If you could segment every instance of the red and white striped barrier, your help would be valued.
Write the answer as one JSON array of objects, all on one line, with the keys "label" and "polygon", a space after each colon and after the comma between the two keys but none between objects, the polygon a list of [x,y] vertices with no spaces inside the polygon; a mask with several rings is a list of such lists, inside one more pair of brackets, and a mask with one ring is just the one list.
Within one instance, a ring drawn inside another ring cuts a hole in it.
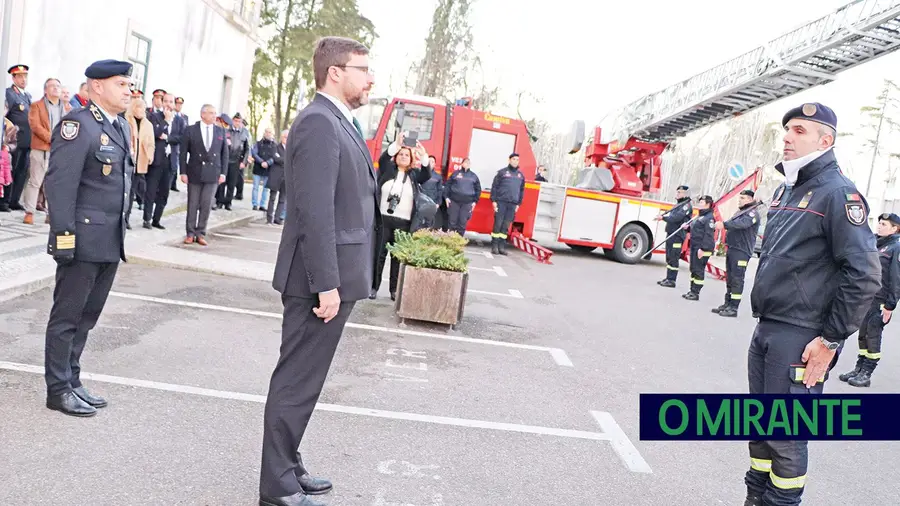
[{"label": "red and white striped barrier", "polygon": [[540,263],[551,264],[550,258],[553,253],[552,251],[527,239],[519,231],[513,231],[510,236],[512,244],[517,248],[536,258]]}]

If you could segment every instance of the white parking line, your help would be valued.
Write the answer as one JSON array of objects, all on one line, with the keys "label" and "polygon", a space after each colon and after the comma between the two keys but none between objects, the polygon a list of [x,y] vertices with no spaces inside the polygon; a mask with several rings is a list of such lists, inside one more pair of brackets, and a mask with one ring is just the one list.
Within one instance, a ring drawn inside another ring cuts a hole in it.
[{"label": "white parking line", "polygon": [[[519,349],[549,353],[555,362],[561,366],[572,367],[574,366],[564,350],[557,348],[523,344],[433,333],[396,328],[383,327],[371,325],[348,322],[345,327],[381,332],[415,336],[436,339]],[[194,302],[111,291],[109,295],[115,297],[178,306],[263,317],[277,319],[282,319],[283,315],[279,313],[252,310]]]},{"label": "white parking line", "polygon": [[240,240],[255,242],[271,244],[278,245],[280,241],[276,241],[254,238],[234,235],[222,233],[217,233],[215,232],[210,235]]},{"label": "white parking line", "polygon": [[485,268],[479,267],[469,266],[468,269],[471,270],[494,272],[502,277],[508,277],[506,273],[502,267],[497,266],[489,268]]},{"label": "white parking line", "polygon": [[[604,432],[596,432],[458,418],[374,409],[334,404],[317,403],[315,410],[379,418],[436,424],[440,425],[501,431],[598,441],[609,441],[628,469],[633,472],[652,473],[651,469],[609,413],[600,411],[591,412]],[[166,383],[87,372],[82,372],[80,377],[91,381],[208,397],[265,404],[267,396],[235,392],[209,389],[185,385]],[[43,375],[45,369],[41,366],[0,361],[0,369]]]},{"label": "white parking line", "polygon": [[467,289],[467,292],[485,295],[499,296],[504,297],[508,297],[520,299],[524,299],[524,297],[519,290],[509,289],[508,293],[504,293],[484,291],[472,289]]}]

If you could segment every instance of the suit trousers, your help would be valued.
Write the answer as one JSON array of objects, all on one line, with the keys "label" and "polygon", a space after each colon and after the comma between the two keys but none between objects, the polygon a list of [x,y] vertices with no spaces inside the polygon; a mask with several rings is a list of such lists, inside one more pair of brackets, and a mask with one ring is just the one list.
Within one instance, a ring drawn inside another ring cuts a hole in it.
[{"label": "suit trousers", "polygon": [[301,298],[282,295],[282,302],[284,307],[280,356],[271,378],[265,409],[259,494],[264,496],[273,497],[289,496],[302,490],[296,478],[305,471],[301,466],[299,447],[323,387],[345,325],[356,302],[341,302],[337,315],[327,324],[313,313],[313,308],[318,307],[318,298]]},{"label": "suit trousers", "polygon": [[144,201],[144,196],[146,192],[146,175],[134,173],[132,179],[131,190],[130,188],[131,193],[128,206],[125,215],[126,223],[130,224],[130,216],[133,206],[134,201],[136,200],[140,202]]},{"label": "suit trousers", "polygon": [[169,181],[170,169],[168,160],[164,159],[159,165],[154,164],[150,166],[146,175],[146,184],[147,182],[145,197],[143,201],[143,221],[158,224],[162,217],[168,198],[170,190]]},{"label": "suit trousers", "polygon": [[[383,276],[383,270],[389,253],[387,249],[387,244],[394,244],[396,231],[401,230],[409,233],[411,226],[411,221],[400,219],[387,215],[382,215],[382,227],[381,242],[375,262],[375,271],[373,277],[373,291],[377,292],[379,290]],[[395,293],[397,289],[397,285],[399,276],[400,262],[391,256],[390,266],[389,287],[390,293]]]},{"label": "suit trousers", "polygon": [[[761,318],[755,329],[748,352],[748,370],[749,394],[797,394],[818,395],[824,392],[824,380],[808,390],[803,384],[792,380],[792,365],[802,364],[801,358],[807,344],[820,334],[815,330]],[[744,478],[748,493],[762,498],[762,504],[769,506],[794,506],[800,504],[806,478],[808,462],[808,441],[774,441],[749,441],[749,449],[751,465]],[[838,361],[843,345],[840,346],[829,367],[829,372]]]},{"label": "suit trousers", "polygon": [[[281,217],[284,211],[285,205],[285,191],[284,184],[277,190],[270,190],[267,207],[267,223],[281,223],[282,219]],[[276,204],[276,198],[277,200],[277,207]]]},{"label": "suit trousers", "polygon": [[43,184],[48,166],[49,156],[49,151],[32,149],[30,156],[29,176],[21,197],[21,203],[26,213],[34,213],[38,204],[40,190]]},{"label": "suit trousers", "polygon": [[80,377],[80,358],[86,343],[89,331],[94,328],[104,307],[110,290],[113,284],[119,263],[99,263],[74,260],[66,265],[58,265],[56,271],[56,282],[53,294],[53,303],[50,313],[45,336],[45,379],[49,396],[61,395],[81,386]]},{"label": "suit trousers", "polygon": [[187,197],[188,203],[186,221],[186,237],[200,237],[206,235],[208,220],[211,210],[211,205],[212,199],[218,185],[215,183],[189,183],[187,189]]},{"label": "suit trousers", "polygon": [[238,185],[243,186],[243,172],[240,166],[240,161],[235,162],[228,162],[228,167],[226,175],[226,181],[218,186],[215,196],[217,204],[227,205],[231,205],[235,195],[235,190]]}]

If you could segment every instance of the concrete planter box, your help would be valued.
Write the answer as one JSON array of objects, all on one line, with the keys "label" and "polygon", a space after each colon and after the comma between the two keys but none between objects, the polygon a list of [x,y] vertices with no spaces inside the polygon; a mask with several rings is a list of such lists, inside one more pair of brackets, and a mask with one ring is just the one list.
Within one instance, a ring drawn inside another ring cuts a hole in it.
[{"label": "concrete planter box", "polygon": [[395,304],[396,313],[402,319],[410,319],[445,324],[455,326],[463,317],[468,277],[468,272],[457,272],[433,269],[412,267],[405,264],[401,264],[398,282],[398,289]]}]

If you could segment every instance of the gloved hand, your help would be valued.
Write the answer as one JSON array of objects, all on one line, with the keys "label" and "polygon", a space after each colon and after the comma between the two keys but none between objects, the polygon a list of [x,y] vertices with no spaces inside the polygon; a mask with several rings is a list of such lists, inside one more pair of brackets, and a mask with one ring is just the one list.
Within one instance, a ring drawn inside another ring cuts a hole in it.
[{"label": "gloved hand", "polygon": [[74,250],[55,254],[53,257],[57,264],[63,266],[67,265],[73,262],[75,257]]}]

